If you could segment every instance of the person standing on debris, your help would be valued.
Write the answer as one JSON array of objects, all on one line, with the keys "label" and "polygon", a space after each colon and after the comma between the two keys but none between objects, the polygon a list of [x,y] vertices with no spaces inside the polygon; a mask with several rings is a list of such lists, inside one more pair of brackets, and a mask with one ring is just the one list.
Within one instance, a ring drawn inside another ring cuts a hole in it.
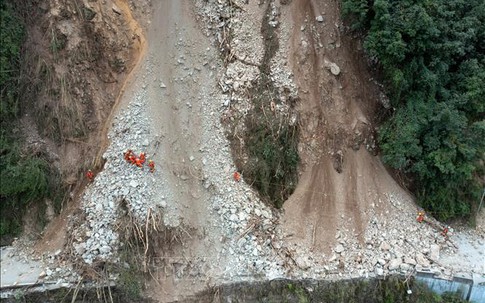
[{"label": "person standing on debris", "polygon": [[146,154],[143,152],[141,152],[139,156],[140,162],[142,164],[144,164],[146,160]]},{"label": "person standing on debris", "polygon": [[421,223],[424,221],[424,212],[418,212],[417,220],[420,224]]},{"label": "person standing on debris", "polygon": [[128,149],[124,154],[124,159],[129,162],[130,161],[130,157],[133,155],[133,151],[130,149]]},{"label": "person standing on debris", "polygon": [[137,164],[136,163],[136,158],[132,153],[129,157],[129,162],[133,165]]},{"label": "person standing on debris", "polygon": [[448,237],[449,227],[450,226],[445,226],[443,229],[441,234],[445,237]]},{"label": "person standing on debris", "polygon": [[87,178],[89,182],[92,182],[94,178],[94,173],[90,170],[88,170],[86,174],[86,178]]},{"label": "person standing on debris", "polygon": [[240,173],[236,171],[237,172],[234,172],[233,176],[235,181],[238,182],[239,182],[241,178],[241,174]]},{"label": "person standing on debris", "polygon": [[136,166],[141,168],[142,166],[143,168],[143,164],[141,159],[139,158],[135,158],[135,162]]},{"label": "person standing on debris", "polygon": [[150,169],[150,172],[153,173],[155,169],[155,164],[153,160],[149,160],[148,165]]}]

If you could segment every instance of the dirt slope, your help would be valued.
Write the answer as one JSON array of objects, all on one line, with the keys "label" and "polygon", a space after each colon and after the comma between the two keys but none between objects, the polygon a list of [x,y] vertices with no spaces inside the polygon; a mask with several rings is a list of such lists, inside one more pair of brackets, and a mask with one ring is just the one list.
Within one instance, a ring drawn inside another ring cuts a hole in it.
[{"label": "dirt slope", "polygon": [[[379,90],[371,79],[357,42],[343,33],[338,2],[327,0],[261,1],[171,1],[153,1],[141,15],[135,15],[146,27],[146,51],[107,123],[107,148],[103,154],[104,167],[80,196],[79,208],[69,227],[70,242],[65,245],[65,252],[50,256],[52,279],[61,281],[66,277],[57,277],[57,266],[65,267],[63,256],[71,253],[81,265],[98,265],[117,261],[117,252],[123,249],[120,219],[129,211],[147,231],[150,225],[160,229],[145,244],[151,255],[147,292],[150,297],[162,302],[178,300],[216,284],[248,280],[271,279],[283,277],[329,279],[356,277],[382,277],[395,272],[409,273],[419,268],[449,275],[455,271],[477,272],[476,264],[455,262],[446,258],[459,251],[452,239],[444,238],[437,229],[415,222],[416,208],[411,197],[393,181],[374,152],[374,112],[378,106]],[[295,192],[285,204],[282,213],[265,205],[248,183],[235,181],[232,174],[236,170],[222,120],[242,121],[237,117],[252,105],[245,92],[259,76],[258,68],[264,52],[261,30],[264,21],[275,27],[280,46],[271,63],[271,77],[280,92],[290,91],[298,96],[298,122],[302,131],[299,148],[302,160],[300,180]],[[145,151],[156,164],[155,173],[126,164],[121,155],[129,148],[138,152]],[[485,244],[475,237],[471,245],[479,250]],[[161,215],[162,221],[156,223],[153,214]],[[66,222],[55,225],[61,230]],[[229,60],[224,54],[235,57]]]},{"label": "dirt slope", "polygon": [[[302,157],[305,164],[302,176],[294,195],[285,204],[285,225],[289,233],[294,232],[295,241],[310,240],[309,245],[328,253],[335,240],[336,231],[345,227],[361,242],[369,218],[366,211],[375,200],[384,199],[384,193],[398,190],[379,160],[367,150],[373,148],[373,115],[378,101],[379,93],[375,85],[367,80],[372,78],[367,71],[365,61],[361,60],[363,54],[357,47],[356,42],[343,35],[338,2],[332,1],[299,0],[293,1],[288,17],[292,21],[291,54],[289,60],[295,74],[295,78],[302,92],[299,110],[301,115],[303,150]],[[334,75],[329,69],[333,62],[340,68],[340,74]],[[381,212],[387,210],[385,202],[381,207]],[[315,20],[318,16],[322,18],[322,22]]]}]

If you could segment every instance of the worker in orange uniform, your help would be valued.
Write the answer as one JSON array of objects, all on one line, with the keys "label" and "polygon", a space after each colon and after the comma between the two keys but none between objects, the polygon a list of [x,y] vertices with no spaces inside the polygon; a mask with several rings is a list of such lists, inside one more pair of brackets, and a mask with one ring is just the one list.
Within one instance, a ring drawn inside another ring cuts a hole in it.
[{"label": "worker in orange uniform", "polygon": [[130,149],[128,149],[124,154],[124,159],[129,162],[130,161],[130,157],[133,155],[133,151]]},{"label": "worker in orange uniform", "polygon": [[143,152],[141,152],[139,156],[139,157],[141,164],[144,164],[146,160],[146,154]]},{"label": "worker in orange uniform", "polygon": [[90,170],[88,170],[86,174],[86,178],[87,178],[89,182],[92,182],[94,178],[94,173]]},{"label": "worker in orange uniform", "polygon": [[234,172],[233,176],[235,181],[238,182],[240,181],[241,177],[240,173],[236,171],[237,172]]},{"label": "worker in orange uniform", "polygon": [[445,226],[443,229],[441,234],[445,237],[446,237],[448,236],[449,226]]},{"label": "worker in orange uniform", "polygon": [[155,169],[155,164],[153,160],[149,160],[148,165],[150,169],[150,172],[153,173]]},{"label": "worker in orange uniform", "polygon": [[417,217],[417,221],[420,223],[422,223],[424,220],[424,214],[423,212],[419,212]]},{"label": "worker in orange uniform", "polygon": [[135,160],[135,164],[136,166],[141,168],[142,166],[143,168],[143,164],[141,160],[141,159],[136,157]]}]

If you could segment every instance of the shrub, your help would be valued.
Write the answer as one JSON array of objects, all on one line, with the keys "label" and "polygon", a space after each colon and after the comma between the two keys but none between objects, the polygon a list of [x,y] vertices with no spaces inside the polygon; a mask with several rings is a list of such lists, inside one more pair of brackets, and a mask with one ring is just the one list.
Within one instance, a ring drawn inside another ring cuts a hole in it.
[{"label": "shrub", "polygon": [[372,1],[344,0],[344,11],[358,28],[366,30],[364,45],[369,55],[376,59],[383,76],[387,91],[395,111],[380,129],[379,139],[384,162],[396,169],[411,176],[414,181],[412,186],[420,204],[441,219],[469,215],[478,199],[483,185],[483,157],[485,153],[485,86],[485,49],[482,42],[485,38],[485,3],[479,0],[463,1],[401,1],[379,0]]}]

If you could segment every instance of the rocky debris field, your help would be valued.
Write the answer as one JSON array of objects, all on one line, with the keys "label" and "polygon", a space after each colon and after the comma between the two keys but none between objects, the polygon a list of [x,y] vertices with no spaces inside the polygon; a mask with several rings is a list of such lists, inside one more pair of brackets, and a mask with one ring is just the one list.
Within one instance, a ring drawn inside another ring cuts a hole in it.
[{"label": "rocky debris field", "polygon": [[[88,265],[100,261],[118,262],[117,250],[121,247],[118,221],[127,211],[144,225],[150,213],[161,214],[165,226],[190,234],[185,244],[171,252],[172,263],[182,262],[178,256],[183,254],[193,268],[197,262],[200,270],[191,276],[189,271],[176,273],[177,281],[197,277],[205,283],[209,277],[212,283],[218,283],[286,277],[298,278],[335,279],[354,277],[381,277],[395,273],[411,274],[416,270],[430,271],[446,276],[459,272],[485,274],[477,259],[484,258],[485,242],[483,233],[451,231],[447,239],[429,224],[416,222],[417,209],[408,195],[389,191],[386,201],[376,200],[366,212],[369,220],[364,231],[342,229],[337,231],[335,245],[329,254],[314,252],[312,247],[288,245],[286,238],[292,236],[281,231],[280,220],[285,214],[262,203],[254,189],[243,181],[237,182],[233,177],[236,167],[231,156],[230,144],[226,137],[228,123],[220,122],[231,118],[233,127],[251,106],[251,101],[245,93],[259,76],[259,69],[265,48],[260,35],[262,19],[279,32],[280,46],[271,63],[271,78],[282,101],[279,111],[285,113],[287,96],[297,97],[299,93],[287,60],[288,42],[292,26],[302,26],[280,18],[281,12],[290,8],[281,1],[272,1],[260,5],[243,1],[197,1],[194,8],[201,30],[193,24],[179,24],[192,18],[168,19],[166,47],[161,50],[156,47],[150,48],[129,91],[124,96],[126,102],[114,119],[109,133],[110,145],[104,154],[105,166],[87,187],[81,199],[82,216],[73,218],[70,228],[72,242],[68,248],[77,258]],[[79,277],[64,261],[64,255],[60,252],[46,257],[42,278],[75,280]],[[146,165],[141,169],[126,162],[122,155],[128,148],[137,153],[144,152],[157,164],[152,174]],[[158,37],[148,30],[149,45]],[[153,14],[163,14],[162,10],[154,8]],[[161,52],[172,55],[167,57],[161,56]],[[262,18],[265,13],[271,14],[268,18]],[[339,220],[353,220],[342,216]],[[197,125],[188,127],[195,120]],[[172,125],[178,120],[178,128]]]}]

